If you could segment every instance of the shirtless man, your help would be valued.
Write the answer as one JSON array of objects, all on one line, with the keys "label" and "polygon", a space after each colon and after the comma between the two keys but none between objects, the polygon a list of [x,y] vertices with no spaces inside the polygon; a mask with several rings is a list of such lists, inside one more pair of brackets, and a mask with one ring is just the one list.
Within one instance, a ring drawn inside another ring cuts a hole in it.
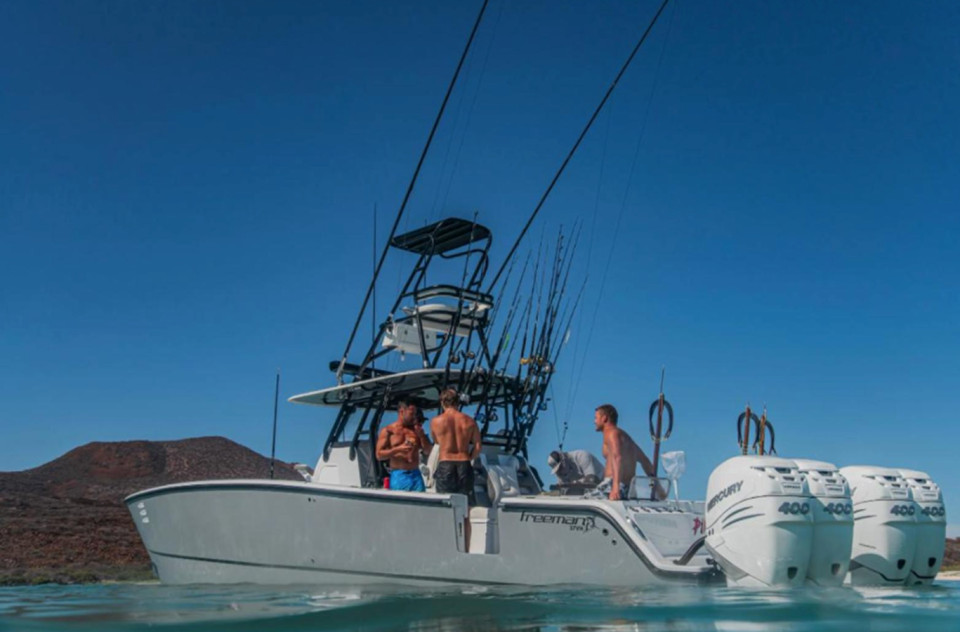
[{"label": "shirtless man", "polygon": [[[636,464],[640,463],[647,476],[655,476],[653,466],[643,451],[626,432],[617,427],[618,413],[615,407],[609,404],[603,404],[595,410],[595,429],[603,434],[603,455],[606,460],[604,480],[597,489],[604,489],[609,485],[609,500],[627,500],[630,484],[636,472]],[[665,492],[658,485],[657,494],[660,499],[665,498]]]},{"label": "shirtless man", "polygon": [[404,491],[425,491],[424,481],[419,469],[419,457],[420,451],[428,455],[433,446],[421,426],[418,405],[408,400],[401,400],[398,404],[398,420],[380,430],[376,448],[376,456],[378,460],[388,460],[390,469],[390,489]]},{"label": "shirtless man", "polygon": [[445,389],[439,400],[444,411],[430,422],[431,431],[439,447],[439,463],[435,472],[436,489],[437,493],[459,493],[467,495],[469,505],[475,505],[473,468],[471,462],[479,456],[481,449],[481,439],[479,429],[473,418],[459,411],[460,403],[459,395],[452,389]]}]

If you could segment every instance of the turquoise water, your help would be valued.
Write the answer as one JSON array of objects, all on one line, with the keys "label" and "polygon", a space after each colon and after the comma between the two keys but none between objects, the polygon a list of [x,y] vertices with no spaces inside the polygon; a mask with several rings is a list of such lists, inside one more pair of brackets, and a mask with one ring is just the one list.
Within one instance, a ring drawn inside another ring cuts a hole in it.
[{"label": "turquoise water", "polygon": [[588,587],[536,588],[463,588],[416,590],[395,588],[203,586],[177,587],[154,584],[131,584],[0,588],[0,631],[99,630],[106,632],[133,630],[214,630],[219,632],[365,630],[459,631],[464,630],[583,631],[587,630],[700,631],[784,631],[865,630],[887,632],[960,631],[960,582],[944,582],[928,589],[892,590],[861,590],[845,589],[766,592],[720,588],[677,587],[641,589],[603,589]]}]

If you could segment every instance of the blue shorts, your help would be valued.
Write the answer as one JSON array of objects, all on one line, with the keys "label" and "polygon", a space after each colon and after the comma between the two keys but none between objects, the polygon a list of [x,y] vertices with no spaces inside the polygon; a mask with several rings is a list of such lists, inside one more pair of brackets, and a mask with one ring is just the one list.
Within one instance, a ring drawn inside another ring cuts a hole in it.
[{"label": "blue shorts", "polygon": [[411,470],[395,470],[391,471],[389,485],[391,490],[406,491],[417,491],[421,492],[425,491],[425,487],[423,479],[419,469]]}]

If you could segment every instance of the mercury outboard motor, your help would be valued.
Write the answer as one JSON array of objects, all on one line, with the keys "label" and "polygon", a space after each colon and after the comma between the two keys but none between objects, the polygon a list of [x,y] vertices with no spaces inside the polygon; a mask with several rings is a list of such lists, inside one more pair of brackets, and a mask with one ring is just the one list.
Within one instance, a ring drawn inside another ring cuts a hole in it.
[{"label": "mercury outboard motor", "polygon": [[931,584],[940,570],[944,556],[946,532],[946,517],[941,490],[925,472],[900,469],[899,473],[906,481],[916,509],[916,533],[917,543],[912,566],[906,582],[908,585]]},{"label": "mercury outboard motor", "polygon": [[716,468],[709,478],[706,506],[707,535],[704,544],[725,573],[728,585],[765,587],[787,585],[801,585],[807,577],[813,539],[812,501],[805,481],[793,461],[771,456],[739,456],[727,460]]},{"label": "mercury outboard motor", "polygon": [[839,470],[850,484],[854,514],[854,536],[848,580],[852,585],[903,585],[912,570],[917,542],[917,505],[913,502],[907,482],[897,470],[872,466],[848,466]]},{"label": "mercury outboard motor", "polygon": [[848,483],[833,464],[814,460],[794,459],[799,471],[805,476],[810,495],[811,513],[813,524],[813,540],[811,557],[806,577],[810,583],[822,586],[840,586],[844,581],[850,565],[854,525],[852,500]]}]

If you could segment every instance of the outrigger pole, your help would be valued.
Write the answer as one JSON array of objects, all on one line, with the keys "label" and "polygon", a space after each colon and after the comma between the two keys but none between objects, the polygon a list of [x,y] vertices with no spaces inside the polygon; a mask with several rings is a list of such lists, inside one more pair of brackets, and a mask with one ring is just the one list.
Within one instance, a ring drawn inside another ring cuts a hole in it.
[{"label": "outrigger pole", "polygon": [[374,271],[374,275],[368,288],[357,318],[354,324],[336,374],[337,383],[342,385],[342,377],[347,358],[361,321],[374,289],[380,271],[389,251],[391,243],[412,193],[420,171],[433,140],[435,134],[472,43],[488,4],[489,0],[484,0],[457,66],[425,144],[386,242]]},{"label": "outrigger pole", "polygon": [[670,0],[664,0],[637,43],[629,55],[580,134],[537,204],[488,287],[488,293],[492,291],[508,263],[557,182],[614,90],[665,8]]}]

